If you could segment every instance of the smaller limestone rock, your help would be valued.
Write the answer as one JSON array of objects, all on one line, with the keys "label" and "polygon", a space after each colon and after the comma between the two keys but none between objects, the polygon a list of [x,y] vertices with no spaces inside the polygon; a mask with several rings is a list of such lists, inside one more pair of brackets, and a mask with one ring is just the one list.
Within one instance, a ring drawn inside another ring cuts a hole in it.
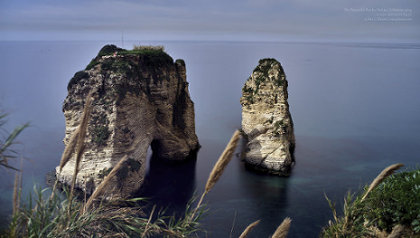
[{"label": "smaller limestone rock", "polygon": [[295,146],[295,141],[293,129],[293,122],[289,111],[288,96],[287,88],[288,84],[284,71],[280,63],[274,59],[262,59],[254,70],[252,74],[246,82],[242,90],[242,96],[240,100],[242,107],[242,130],[247,140],[244,155],[245,162],[252,168],[274,174],[282,175],[286,176],[290,174],[291,167],[294,161],[293,153]]}]

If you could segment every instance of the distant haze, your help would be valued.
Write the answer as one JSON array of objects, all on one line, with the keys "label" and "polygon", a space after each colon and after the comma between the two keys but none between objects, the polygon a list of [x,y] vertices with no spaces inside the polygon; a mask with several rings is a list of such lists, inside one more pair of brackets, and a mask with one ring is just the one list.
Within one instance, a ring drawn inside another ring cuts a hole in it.
[{"label": "distant haze", "polygon": [[119,0],[82,0],[68,1],[46,0],[0,0],[0,40],[119,40],[123,38],[127,40],[204,40],[259,41],[346,41],[379,42],[420,42],[420,21],[418,15],[420,8],[420,0],[380,0],[368,1],[356,0],[348,1],[325,0],[321,1],[305,0],[237,0],[229,1],[215,0],[211,1],[197,0]]}]

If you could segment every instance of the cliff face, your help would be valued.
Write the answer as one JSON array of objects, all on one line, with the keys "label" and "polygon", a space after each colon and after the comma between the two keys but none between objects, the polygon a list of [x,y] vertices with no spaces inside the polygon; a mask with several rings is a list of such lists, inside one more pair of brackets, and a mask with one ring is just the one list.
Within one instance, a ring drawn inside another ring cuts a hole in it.
[{"label": "cliff face", "polygon": [[247,139],[246,149],[244,155],[245,162],[253,168],[275,174],[284,175],[289,175],[292,164],[295,161],[293,155],[295,144],[292,119],[289,111],[287,85],[286,76],[280,63],[274,59],[262,59],[254,70],[252,74],[246,82],[242,90],[242,96],[240,100],[242,107],[242,129]]},{"label": "cliff face", "polygon": [[[84,70],[79,72],[70,80],[68,87],[68,95],[64,101],[63,110],[66,122],[66,135],[63,142],[67,145],[71,136],[79,125],[87,94],[92,93],[92,109],[85,139],[85,147],[82,155],[76,182],[76,187],[85,191],[90,194],[117,163],[127,154],[128,159],[122,170],[118,172],[118,178],[108,187],[112,190],[112,196],[127,197],[141,186],[145,175],[147,150],[150,145],[154,153],[158,158],[172,160],[183,160],[198,149],[199,145],[195,132],[194,105],[189,96],[185,65],[184,61],[180,60],[175,61],[161,49],[147,48],[129,51],[121,49],[107,44]],[[61,174],[57,167],[57,179],[64,184],[70,184],[73,175],[76,155],[73,153],[71,160],[63,167]]]}]

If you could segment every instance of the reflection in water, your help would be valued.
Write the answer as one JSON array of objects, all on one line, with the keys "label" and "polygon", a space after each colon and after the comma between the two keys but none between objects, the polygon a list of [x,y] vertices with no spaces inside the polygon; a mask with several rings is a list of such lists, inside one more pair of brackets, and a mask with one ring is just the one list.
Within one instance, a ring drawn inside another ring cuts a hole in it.
[{"label": "reflection in water", "polygon": [[272,233],[284,218],[291,214],[286,214],[285,209],[289,206],[288,193],[289,177],[282,177],[274,175],[263,174],[254,170],[249,171],[237,174],[240,176],[239,182],[240,181],[242,188],[243,196],[250,198],[247,202],[250,206],[254,206],[252,213],[247,214],[250,218],[252,220],[262,219],[259,225],[255,228],[255,232],[252,234],[266,234],[267,236]]},{"label": "reflection in water", "polygon": [[167,209],[167,213],[170,214],[182,215],[185,210],[186,206],[193,196],[196,184],[195,171],[197,152],[188,157],[185,161],[169,161],[161,159],[153,155],[151,156],[148,170],[145,177],[144,184],[136,194],[137,197],[147,197],[152,204],[156,204],[157,210],[162,209]]}]

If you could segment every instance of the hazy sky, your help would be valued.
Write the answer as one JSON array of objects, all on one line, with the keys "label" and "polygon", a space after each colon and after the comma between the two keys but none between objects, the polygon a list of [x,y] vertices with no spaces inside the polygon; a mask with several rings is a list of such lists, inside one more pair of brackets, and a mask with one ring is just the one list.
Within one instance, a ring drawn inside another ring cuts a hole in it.
[{"label": "hazy sky", "polygon": [[419,0],[318,0],[214,0],[210,1],[198,0],[44,0],[0,0],[0,40],[120,40],[123,33],[126,40],[267,40],[330,40],[420,42]]}]

